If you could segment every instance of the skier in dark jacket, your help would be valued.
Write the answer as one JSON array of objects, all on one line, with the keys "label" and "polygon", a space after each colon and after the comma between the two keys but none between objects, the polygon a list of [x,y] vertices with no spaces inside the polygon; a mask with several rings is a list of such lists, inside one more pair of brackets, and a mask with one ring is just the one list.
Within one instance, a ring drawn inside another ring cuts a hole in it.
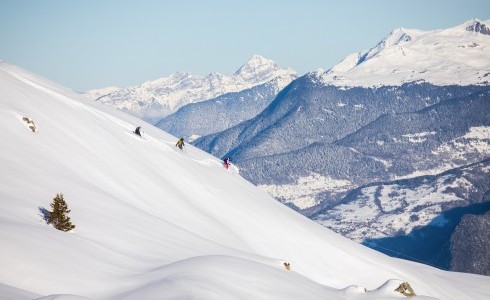
[{"label": "skier in dark jacket", "polygon": [[177,147],[182,150],[184,145],[184,138],[180,138],[176,144]]},{"label": "skier in dark jacket", "polygon": [[141,131],[140,133],[141,126],[139,126],[135,129],[134,133],[140,136],[141,138]]}]

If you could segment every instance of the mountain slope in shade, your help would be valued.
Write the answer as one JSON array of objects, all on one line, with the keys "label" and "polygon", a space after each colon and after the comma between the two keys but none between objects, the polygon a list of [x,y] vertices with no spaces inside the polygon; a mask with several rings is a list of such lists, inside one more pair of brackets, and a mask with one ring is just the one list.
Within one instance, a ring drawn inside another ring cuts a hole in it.
[{"label": "mountain slope in shade", "polygon": [[[374,183],[361,187],[350,192],[335,206],[316,213],[312,218],[330,228],[360,242],[367,238],[373,239],[401,235],[409,235],[414,229],[425,226],[433,222],[444,212],[454,208],[469,206],[489,201],[485,195],[490,191],[490,185],[488,181],[490,169],[490,158],[471,165],[434,175],[428,175],[407,179]],[[442,221],[440,226],[445,225]]]},{"label": "mountain slope in shade", "polygon": [[[300,176],[308,176],[311,170],[290,170],[289,173],[300,171],[296,176],[289,176],[279,169],[289,168],[292,163],[307,167],[312,165],[323,166],[325,157],[312,156],[306,161],[291,160],[287,163],[274,163],[273,157],[295,152],[307,152],[308,147],[317,147],[317,142],[328,146],[348,136],[352,136],[367,125],[376,121],[382,116],[387,120],[393,115],[416,112],[449,99],[467,96],[479,91],[486,91],[486,87],[435,86],[427,84],[409,84],[399,87],[384,87],[375,89],[363,88],[340,89],[333,86],[325,86],[317,83],[318,77],[314,74],[309,74],[296,80],[278,94],[276,98],[264,111],[254,118],[225,131],[195,140],[194,145],[217,156],[231,155],[242,164],[257,164],[253,162],[258,160],[269,161],[274,166],[264,166],[267,174],[252,173],[258,170],[254,167],[249,169],[251,174],[245,176],[257,184],[266,184],[274,181],[278,184],[290,183]],[[468,111],[481,114],[487,112],[486,95],[481,100],[484,106],[483,110]],[[347,174],[338,174],[332,178],[349,179]],[[406,123],[412,127],[429,125],[422,122],[414,124]],[[383,135],[383,128],[374,128],[374,133]],[[463,124],[472,121],[459,117]],[[341,145],[350,152],[350,145]],[[393,130],[403,128],[392,121],[396,125]],[[478,103],[472,102],[473,108],[478,107]],[[334,156],[336,151],[325,155]],[[331,161],[342,166],[342,162]],[[382,146],[369,144],[369,147]],[[384,169],[384,165],[379,161],[380,166]],[[274,180],[278,175],[281,180]],[[421,117],[418,121],[425,121]],[[475,126],[481,123],[474,122]],[[464,100],[459,101],[464,105]],[[267,171],[271,167],[275,169]]]},{"label": "mountain slope in shade", "polygon": [[[487,275],[490,275],[490,262],[487,258],[487,254],[490,253],[490,211],[483,215],[465,215],[462,220],[456,228],[451,238],[451,254],[452,258],[451,265],[452,270],[460,272],[468,272]],[[474,240],[470,243],[473,244],[478,245],[478,247],[468,247],[467,238],[469,236]]]},{"label": "mountain slope in shade", "polygon": [[[489,90],[460,98],[450,99],[413,113],[383,115],[354,133],[334,143],[318,142],[300,149],[284,153],[241,160],[239,155],[235,160],[240,166],[242,174],[283,202],[295,206],[309,216],[326,207],[332,209],[334,205],[338,204],[349,191],[369,183],[437,174],[457,167],[479,162],[489,157],[490,153],[489,116]],[[349,228],[351,220],[348,214],[337,214],[331,220]],[[394,233],[384,224],[377,230],[355,237],[361,239],[370,237],[378,231]],[[425,221],[425,225],[441,211],[434,210]],[[484,172],[476,175],[482,179],[488,179]],[[368,218],[375,219],[379,217],[375,214],[369,214]],[[367,194],[368,196],[376,190],[371,190]],[[395,214],[402,213],[396,209]]]},{"label": "mountain slope in shade", "polygon": [[269,82],[249,89],[234,93],[229,93],[210,100],[189,104],[182,107],[176,112],[164,118],[156,123],[156,126],[176,136],[181,136],[187,138],[204,136],[225,130],[244,121],[254,117],[259,113],[274,99],[278,92],[297,77],[291,74],[284,76],[278,76]]},{"label": "mountain slope in shade", "polygon": [[[1,231],[0,294],[14,295],[14,299],[32,299],[38,295],[48,295],[44,299],[168,299],[397,299],[402,296],[394,291],[406,279],[419,295],[413,299],[487,299],[490,295],[490,277],[446,272],[423,265],[391,258],[348,240],[311,221],[279,203],[236,174],[229,173],[220,164],[219,160],[191,146],[182,151],[175,149],[175,138],[147,124],[143,139],[130,132],[142,121],[84,99],[78,95],[7,63],[0,63],[0,108],[1,140],[7,141],[0,150],[0,200],[3,208],[0,212]],[[68,233],[57,231],[43,222],[40,210],[47,209],[55,194],[64,193],[75,230]],[[31,130],[23,117],[28,117],[35,125],[35,131]],[[282,264],[286,261],[291,263],[291,270],[287,271]]]},{"label": "mountain slope in shade", "polygon": [[490,21],[482,21],[475,19],[458,26],[443,30],[425,31],[401,28],[394,30],[377,45],[373,48],[356,54],[352,54],[326,72],[320,70],[322,83],[340,86],[362,86],[367,87],[387,85],[401,85],[408,82],[426,82],[438,85],[489,85],[490,79]]},{"label": "mountain slope in shade", "polygon": [[296,76],[296,72],[289,68],[285,69],[280,68],[277,63],[258,55],[254,55],[251,59],[232,75],[224,75],[217,73],[212,73],[204,77],[193,75],[189,73],[176,73],[164,78],[148,81],[139,86],[119,89],[115,91],[109,88],[93,90],[84,93],[92,99],[112,107],[125,111],[138,117],[150,121],[157,121],[173,112],[186,104],[212,99],[224,94],[242,91],[269,82],[277,77],[287,78],[289,76]]}]

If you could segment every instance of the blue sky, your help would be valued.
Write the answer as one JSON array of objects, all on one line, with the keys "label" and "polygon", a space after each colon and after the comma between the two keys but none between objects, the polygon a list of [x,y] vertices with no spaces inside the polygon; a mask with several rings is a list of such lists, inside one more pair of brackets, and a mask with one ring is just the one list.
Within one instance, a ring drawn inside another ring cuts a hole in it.
[{"label": "blue sky", "polygon": [[301,74],[321,68],[328,69],[347,55],[373,46],[394,28],[401,27],[428,30],[453,27],[475,17],[484,20],[490,19],[490,0],[310,0],[242,0],[190,0],[160,1],[140,0],[134,1],[110,0],[0,0],[0,58],[79,91],[115,85],[121,87],[137,85],[145,81],[166,76],[177,71],[191,72],[197,75],[205,75],[211,72],[231,74],[256,53],[278,62],[281,67],[291,67]]}]

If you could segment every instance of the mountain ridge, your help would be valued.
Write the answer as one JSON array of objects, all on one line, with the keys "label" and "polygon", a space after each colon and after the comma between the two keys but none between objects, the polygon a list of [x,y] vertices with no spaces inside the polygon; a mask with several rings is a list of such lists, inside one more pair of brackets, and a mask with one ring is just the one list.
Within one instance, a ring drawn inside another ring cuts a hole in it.
[{"label": "mountain ridge", "polygon": [[294,77],[298,75],[291,68],[281,69],[276,62],[259,55],[255,55],[238,69],[234,74],[224,75],[213,72],[206,76],[196,76],[191,73],[178,72],[162,78],[145,82],[138,86],[118,89],[110,88],[98,89],[84,92],[91,99],[127,112],[152,123],[158,121],[184,105],[207,100],[229,93],[242,91],[270,81],[277,77]]},{"label": "mountain ridge", "polygon": [[354,86],[373,87],[384,85],[399,85],[410,82],[425,82],[437,85],[489,85],[490,63],[487,58],[490,54],[490,31],[489,27],[490,22],[475,19],[448,29],[427,31],[412,29],[399,28],[394,30],[384,38],[373,48],[349,55],[343,61],[326,71],[321,70],[317,72],[323,83],[338,86],[350,87]]},{"label": "mountain ridge", "polygon": [[156,126],[174,135],[184,137],[186,140],[191,141],[199,137],[204,136],[225,130],[253,117],[262,111],[275,97],[283,88],[296,78],[294,75],[279,75],[270,81],[236,93],[228,93],[209,100],[202,101],[195,103],[191,103],[180,108],[174,113],[162,119],[155,123]]}]

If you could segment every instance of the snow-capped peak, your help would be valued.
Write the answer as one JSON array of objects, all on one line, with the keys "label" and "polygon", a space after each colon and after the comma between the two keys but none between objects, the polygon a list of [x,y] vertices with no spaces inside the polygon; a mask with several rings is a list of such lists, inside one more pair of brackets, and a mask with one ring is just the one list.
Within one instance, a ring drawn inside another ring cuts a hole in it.
[{"label": "snow-capped peak", "polygon": [[329,70],[324,78],[324,83],[340,86],[366,86],[399,85],[410,82],[428,82],[438,85],[488,85],[490,70],[490,32],[488,24],[477,19],[473,19],[458,26],[443,30],[424,31],[412,29],[398,28],[394,30],[371,49],[350,55]]},{"label": "snow-capped peak", "polygon": [[411,36],[409,31],[415,32],[413,31],[415,30],[409,30],[402,27],[401,27],[392,31],[383,41],[384,46],[400,45],[411,41],[412,40],[412,36]]},{"label": "snow-capped peak", "polygon": [[203,77],[187,73],[178,72],[166,77],[146,82],[139,86],[113,90],[107,94],[106,89],[88,91],[86,95],[90,98],[119,109],[124,110],[151,122],[162,118],[186,104],[208,100],[227,93],[238,92],[279,78],[290,81],[297,77],[297,73],[291,68],[283,69],[275,62],[259,55],[255,55],[236,72],[230,75],[223,75],[215,72]]},{"label": "snow-capped peak", "polygon": [[259,55],[253,55],[251,59],[249,60],[235,72],[235,75],[243,77],[249,77],[255,74],[261,74],[278,70],[279,68],[278,64],[274,61],[263,57]]},{"label": "snow-capped peak", "polygon": [[252,81],[267,81],[267,78],[270,78],[272,74],[282,75],[293,74],[296,72],[291,68],[285,69],[281,69],[275,61],[265,58],[259,55],[255,55],[236,71],[234,75],[239,78],[247,82]]},{"label": "snow-capped peak", "polygon": [[[379,42],[378,45],[365,52],[359,56],[359,60],[357,64],[359,64],[366,60],[367,60],[373,57],[383,50],[395,46],[402,45],[408,43],[413,39],[407,29],[401,28],[397,28]],[[415,35],[415,30],[410,30],[413,32],[412,35]]]}]

